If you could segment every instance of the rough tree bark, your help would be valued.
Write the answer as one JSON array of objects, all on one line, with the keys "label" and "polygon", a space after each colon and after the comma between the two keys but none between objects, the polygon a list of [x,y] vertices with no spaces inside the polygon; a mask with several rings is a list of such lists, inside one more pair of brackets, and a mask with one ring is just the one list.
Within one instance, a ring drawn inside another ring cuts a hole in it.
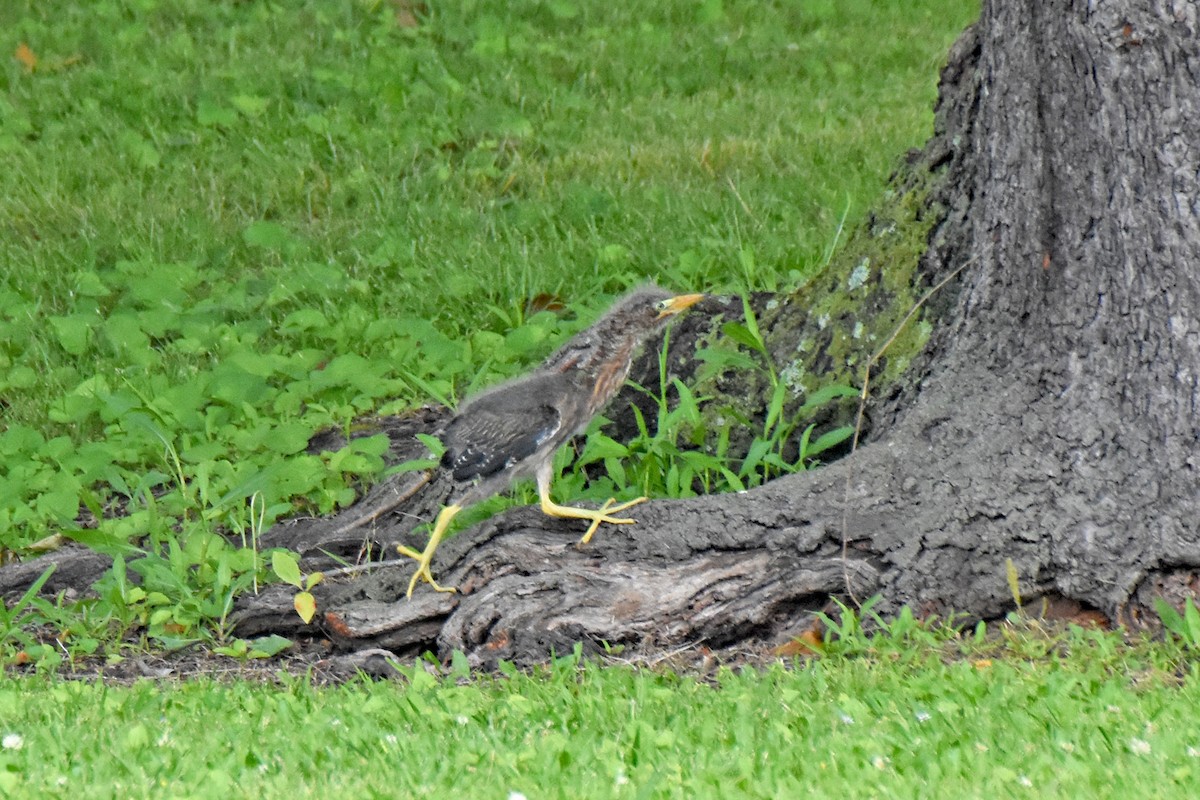
[{"label": "rough tree bark", "polygon": [[[874,404],[871,441],[828,468],[783,478],[744,494],[650,503],[638,509],[638,526],[606,527],[584,551],[574,547],[578,527],[519,508],[450,539],[437,554],[436,575],[463,592],[446,596],[423,590],[405,601],[409,565],[328,582],[319,595],[321,629],[341,648],[398,653],[463,651],[477,664],[538,661],[583,641],[588,648],[620,643],[632,654],[695,644],[776,643],[801,630],[832,596],[882,596],[882,608],[996,618],[1012,607],[1005,560],[1013,560],[1025,599],[1062,599],[1125,624],[1143,625],[1152,596],[1200,596],[1200,514],[1197,406],[1200,394],[1200,11],[1186,0],[984,0],[981,19],[956,43],[942,78],[934,136],[913,165],[929,177],[928,213],[936,213],[918,275],[927,287],[970,263],[931,303],[942,309],[927,345],[898,390]],[[241,630],[296,632],[288,594],[278,589],[243,604]],[[277,536],[321,539],[298,522],[278,528]]]}]

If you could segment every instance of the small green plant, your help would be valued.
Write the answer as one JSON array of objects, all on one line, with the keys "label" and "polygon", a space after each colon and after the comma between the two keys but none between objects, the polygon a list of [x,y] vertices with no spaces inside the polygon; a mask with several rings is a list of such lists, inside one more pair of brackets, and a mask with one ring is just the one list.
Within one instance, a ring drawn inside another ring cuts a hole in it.
[{"label": "small green plant", "polygon": [[[793,441],[796,431],[827,403],[842,398],[859,396],[859,391],[846,385],[832,384],[815,391],[792,416],[785,415],[785,405],[791,392],[787,383],[781,379],[757,322],[757,318],[747,296],[742,295],[744,323],[730,322],[722,325],[722,332],[728,339],[750,351],[758,358],[739,360],[741,366],[759,369],[768,376],[770,395],[761,431],[754,439],[739,469],[739,475],[750,485],[757,485],[778,475],[802,470],[814,463],[819,455],[849,439],[855,433],[852,425],[844,425],[825,432],[813,440],[814,424],[807,424],[796,443],[797,451],[792,461],[785,458],[785,451]],[[728,350],[721,356],[710,348],[697,354],[699,359],[718,365],[728,359]]]},{"label": "small green plant", "polygon": [[324,579],[323,573],[315,572],[304,576],[301,572],[295,554],[285,550],[274,550],[271,554],[272,569],[280,580],[295,587],[297,591],[293,598],[293,606],[300,617],[307,625],[316,614],[316,602],[310,590]]},{"label": "small green plant", "polygon": [[[785,407],[794,391],[777,371],[748,298],[743,296],[744,322],[729,322],[722,326],[724,341],[698,351],[697,358],[707,364],[702,377],[730,368],[759,372],[766,377],[770,394],[759,429],[737,466],[736,472],[740,485],[730,486],[736,489],[753,487],[780,475],[805,469],[815,464],[821,454],[853,437],[853,425],[843,425],[824,432],[814,439],[816,425],[810,421],[824,406],[842,398],[857,397],[859,392],[851,387],[839,384],[827,385],[813,392],[795,412],[788,413]],[[730,434],[734,424],[748,425],[751,420],[731,411],[735,418],[717,433],[716,454],[725,461],[731,460],[728,454]]]},{"label": "small green plant", "polygon": [[1200,650],[1200,611],[1190,597],[1185,600],[1182,613],[1161,598],[1154,598],[1155,607],[1165,630],[1174,635],[1189,649]]},{"label": "small green plant", "polygon": [[7,650],[32,647],[35,643],[34,639],[25,631],[25,627],[32,622],[35,616],[34,611],[30,609],[42,587],[54,572],[55,566],[51,565],[41,574],[11,606],[0,602],[0,648]]},{"label": "small green plant", "polygon": [[241,638],[234,639],[230,644],[214,647],[212,652],[241,660],[270,658],[288,649],[292,644],[291,640],[279,635],[270,635],[249,640]]},{"label": "small green plant", "polygon": [[[818,612],[817,617],[825,628],[827,645],[836,641],[842,649],[853,651],[865,650],[870,647],[872,638],[863,621],[867,621],[878,631],[888,631],[888,625],[873,608],[882,600],[881,595],[874,595],[866,600],[860,607],[854,608],[835,597],[831,599],[837,608],[836,615]],[[907,621],[901,625],[907,627]],[[911,611],[908,618],[911,622]]]},{"label": "small green plant", "polygon": [[[177,647],[203,640],[224,640],[230,633],[228,618],[237,595],[252,588],[261,578],[262,565],[257,553],[249,547],[237,547],[223,536],[205,530],[201,523],[192,523],[178,536],[144,548],[100,536],[83,537],[95,547],[113,554],[113,567],[95,584],[98,599],[83,601],[96,617],[110,619],[120,637],[137,629],[167,647]],[[140,580],[131,581],[128,572],[136,574]]]}]

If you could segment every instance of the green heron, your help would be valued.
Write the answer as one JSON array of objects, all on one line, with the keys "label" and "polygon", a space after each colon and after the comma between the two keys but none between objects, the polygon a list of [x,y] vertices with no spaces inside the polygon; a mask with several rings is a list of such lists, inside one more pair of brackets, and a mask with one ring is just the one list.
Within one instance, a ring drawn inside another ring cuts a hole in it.
[{"label": "green heron", "polygon": [[701,294],[674,295],[656,286],[644,286],[623,297],[597,322],[568,341],[532,373],[493,388],[466,402],[439,434],[445,449],[440,464],[458,486],[438,516],[424,552],[399,545],[399,552],[419,562],[406,593],[410,598],[419,579],[427,582],[438,592],[455,590],[435,583],[430,571],[431,558],[452,520],[464,507],[506,489],[515,479],[534,475],[542,511],[551,516],[591,521],[579,544],[586,544],[601,523],[630,524],[636,520],[613,515],[646,500],[645,496],[615,506],[612,498],[596,510],[559,505],[550,498],[553,457],[559,447],[582,431],[623,385],[638,346],[671,318],[703,298]]}]

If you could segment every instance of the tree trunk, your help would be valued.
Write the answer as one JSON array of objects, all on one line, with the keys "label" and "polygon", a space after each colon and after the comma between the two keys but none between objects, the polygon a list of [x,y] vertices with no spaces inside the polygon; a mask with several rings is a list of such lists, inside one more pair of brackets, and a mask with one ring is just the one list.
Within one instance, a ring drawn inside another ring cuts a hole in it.
[{"label": "tree trunk", "polygon": [[[997,618],[1014,605],[1006,565],[1011,559],[1024,600],[1048,599],[1134,626],[1151,622],[1150,598],[1200,596],[1200,537],[1196,417],[1200,394],[1200,26],[1196,3],[1183,1],[985,0],[981,18],[958,42],[943,73],[934,136],[911,167],[929,187],[927,213],[934,215],[914,286],[931,286],[969,264],[922,309],[937,324],[897,390],[875,403],[870,443],[827,468],[779,479],[751,492],[639,505],[636,526],[608,526],[582,551],[574,546],[579,526],[520,508],[446,541],[433,564],[438,580],[460,587],[460,595],[437,594],[422,585],[410,602],[402,597],[412,567],[406,564],[319,586],[321,629],[342,649],[384,648],[398,654],[462,651],[477,664],[539,661],[582,640],[589,650],[620,644],[630,656],[690,645],[777,644],[805,628],[831,596],[882,597],[881,609]],[[242,633],[302,630],[280,588],[242,603]],[[281,536],[304,534],[298,523],[278,529]],[[794,299],[783,308],[801,316],[807,309]]]}]

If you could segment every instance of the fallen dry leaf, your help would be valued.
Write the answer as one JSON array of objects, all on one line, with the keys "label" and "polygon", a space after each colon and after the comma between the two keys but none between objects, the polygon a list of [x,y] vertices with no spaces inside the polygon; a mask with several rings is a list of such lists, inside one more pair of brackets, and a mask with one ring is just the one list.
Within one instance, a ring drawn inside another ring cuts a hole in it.
[{"label": "fallen dry leaf", "polygon": [[790,641],[778,646],[773,650],[773,654],[779,657],[808,657],[821,655],[824,650],[824,644],[821,634],[816,630],[811,628],[804,631],[798,636]]},{"label": "fallen dry leaf", "polygon": [[23,64],[27,72],[33,72],[37,65],[37,57],[29,46],[24,41],[18,44],[14,54],[14,58]]}]

